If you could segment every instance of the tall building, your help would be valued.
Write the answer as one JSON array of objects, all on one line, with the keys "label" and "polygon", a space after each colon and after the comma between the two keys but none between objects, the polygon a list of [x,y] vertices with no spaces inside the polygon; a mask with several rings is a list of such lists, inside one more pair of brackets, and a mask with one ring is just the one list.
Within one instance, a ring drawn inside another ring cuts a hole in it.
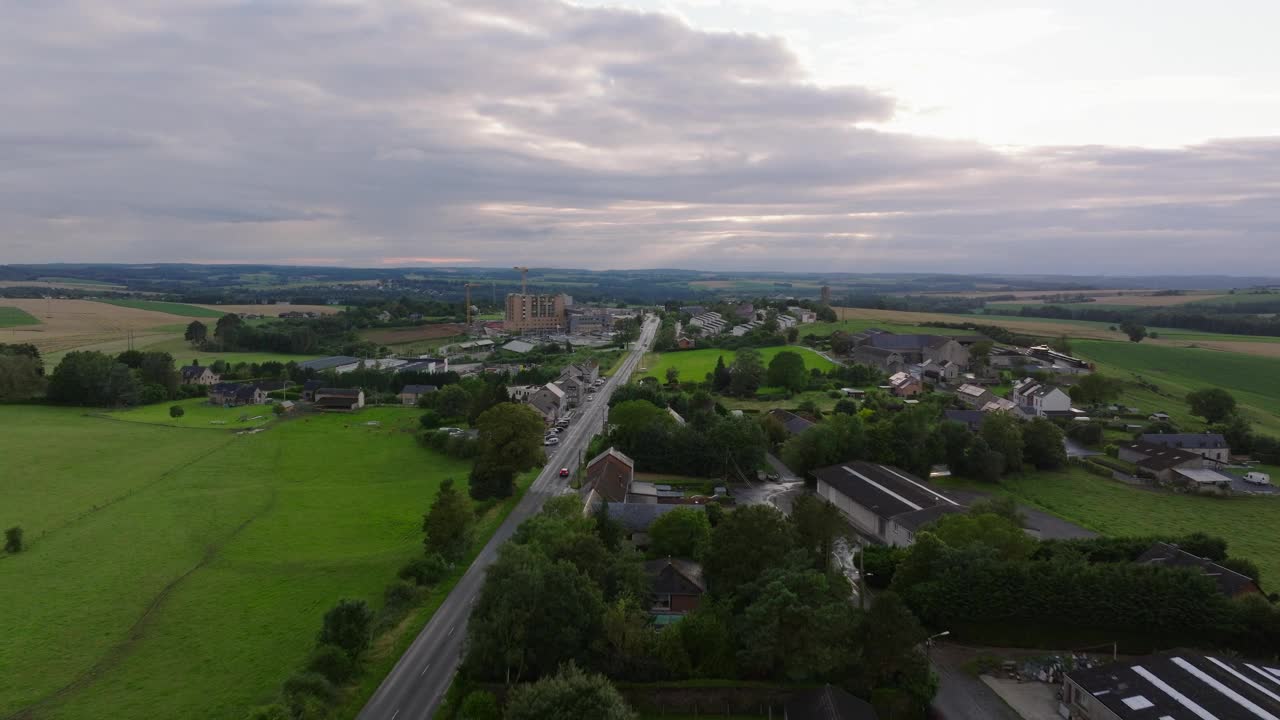
[{"label": "tall building", "polygon": [[824,305],[830,305],[831,301],[831,288],[825,285],[821,287],[820,294],[820,302]]},{"label": "tall building", "polygon": [[566,320],[566,308],[572,304],[572,298],[566,294],[546,295],[524,294],[511,293],[507,295],[505,317],[503,326],[506,331],[518,333],[556,331],[564,329]]}]

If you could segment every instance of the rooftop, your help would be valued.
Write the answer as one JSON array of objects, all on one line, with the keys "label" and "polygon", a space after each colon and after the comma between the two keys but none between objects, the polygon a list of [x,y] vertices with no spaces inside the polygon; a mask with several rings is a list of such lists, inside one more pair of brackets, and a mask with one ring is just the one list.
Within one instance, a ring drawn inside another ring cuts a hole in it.
[{"label": "rooftop", "polygon": [[299,368],[304,369],[323,370],[336,368],[342,366],[358,363],[360,359],[355,357],[345,356],[332,356],[302,362],[298,364]]},{"label": "rooftop", "polygon": [[1156,541],[1136,562],[1146,564],[1188,568],[1198,570],[1213,580],[1224,595],[1231,597],[1250,592],[1258,592],[1258,587],[1254,579],[1218,564],[1208,559],[1197,556],[1180,549],[1177,545]]},{"label": "rooftop", "polygon": [[1142,442],[1178,448],[1209,449],[1226,449],[1228,446],[1223,435],[1215,433],[1166,433],[1162,434],[1144,434],[1141,438]]},{"label": "rooftop", "polygon": [[1136,464],[1144,468],[1155,471],[1168,469],[1188,462],[1203,460],[1198,454],[1176,448],[1140,442],[1124,445],[1127,449],[1145,455],[1145,459],[1138,461]]},{"label": "rooftop", "polygon": [[812,471],[813,476],[879,516],[887,519],[941,505],[948,505],[961,508],[960,504],[928,487],[925,482],[893,467],[861,461],[855,461],[844,464],[831,466]]},{"label": "rooftop", "polygon": [[1099,701],[1122,720],[1156,720],[1166,718],[1211,718],[1222,720],[1274,718],[1280,710],[1280,669],[1267,664],[1205,655],[1192,651],[1174,651],[1086,670],[1070,672],[1067,678]]}]

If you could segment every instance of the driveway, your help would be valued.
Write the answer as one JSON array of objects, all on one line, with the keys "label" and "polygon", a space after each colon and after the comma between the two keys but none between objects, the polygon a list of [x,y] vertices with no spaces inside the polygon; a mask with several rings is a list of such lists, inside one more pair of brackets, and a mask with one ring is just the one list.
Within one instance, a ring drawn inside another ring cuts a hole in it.
[{"label": "driveway", "polygon": [[934,645],[930,653],[931,664],[939,680],[939,686],[931,707],[937,717],[947,720],[1023,720],[995,692],[978,678],[963,669],[963,665],[975,655],[970,649],[943,644]]},{"label": "driveway", "polygon": [[1082,458],[1100,455],[1101,453],[1090,449],[1083,445],[1069,438],[1064,438],[1064,445],[1067,455],[1072,458]]}]

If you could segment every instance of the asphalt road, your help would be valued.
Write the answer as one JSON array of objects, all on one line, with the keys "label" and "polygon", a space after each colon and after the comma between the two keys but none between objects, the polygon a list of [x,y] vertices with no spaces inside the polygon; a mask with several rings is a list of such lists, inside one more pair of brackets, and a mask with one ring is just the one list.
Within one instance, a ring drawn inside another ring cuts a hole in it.
[{"label": "asphalt road", "polygon": [[569,481],[558,476],[560,467],[575,468],[593,435],[600,430],[606,417],[609,397],[617,386],[626,383],[652,342],[658,326],[657,318],[649,318],[631,354],[595,396],[595,400],[579,408],[576,419],[562,436],[561,443],[549,457],[545,467],[457,584],[359,714],[357,720],[417,720],[429,718],[434,714],[450,684],[461,657],[468,616],[482,586],[486,569],[496,560],[498,549],[525,520],[539,512],[545,501],[564,492]]}]

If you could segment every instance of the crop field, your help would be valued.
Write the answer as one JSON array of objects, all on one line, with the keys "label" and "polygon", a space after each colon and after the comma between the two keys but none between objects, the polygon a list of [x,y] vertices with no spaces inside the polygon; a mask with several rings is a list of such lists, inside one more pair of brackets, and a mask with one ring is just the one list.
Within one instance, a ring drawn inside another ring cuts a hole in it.
[{"label": "crop field", "polygon": [[[1231,554],[1248,558],[1259,565],[1264,588],[1274,588],[1280,581],[1280,535],[1274,531],[1280,524],[1280,498],[1253,496],[1214,498],[1150,491],[1092,475],[1077,467],[1068,471],[1032,473],[1002,480],[999,490],[1024,502],[1106,535],[1185,534],[1198,531],[1220,536],[1228,540]],[[973,489],[991,491],[991,485],[968,484]]]},{"label": "crop field", "polygon": [[[654,377],[665,383],[667,367],[677,367],[681,378],[687,381],[700,382],[704,380],[706,375],[714,370],[718,358],[723,356],[726,365],[731,364],[735,355],[734,351],[712,348],[697,350],[646,354],[642,365],[647,369],[645,373],[633,376],[637,380],[643,377]],[[825,371],[835,367],[834,363],[810,349],[799,346],[779,346],[760,349],[760,354],[766,367],[773,357],[784,351],[796,352],[804,358],[807,369],[818,368]]]},{"label": "crop field", "polygon": [[388,346],[412,343],[420,341],[457,337],[465,333],[466,328],[460,324],[448,323],[444,324],[431,324],[405,328],[383,328],[361,331],[360,338]]},{"label": "crop field", "polygon": [[37,320],[38,324],[14,327],[4,332],[5,342],[27,342],[35,344],[44,353],[58,352],[122,340],[127,342],[128,335],[133,332],[136,341],[147,335],[156,336],[154,328],[174,324],[185,319],[172,314],[85,300],[59,299],[14,299],[6,298],[3,305],[18,308]]},{"label": "crop field", "polygon": [[0,717],[117,718],[193,717],[240,720],[249,707],[269,701],[285,677],[296,670],[312,646],[324,612],[342,597],[364,598],[379,607],[382,590],[401,564],[421,551],[420,518],[444,477],[466,478],[467,464],[425,451],[413,438],[418,413],[391,408],[368,409],[356,415],[311,416],[276,422],[257,435],[90,417],[73,408],[0,406],[0,454],[7,470],[0,474],[0,524],[23,526],[29,543],[28,550],[0,561],[0,667],[7,668],[0,689]]},{"label": "crop field", "polygon": [[6,306],[0,306],[0,328],[5,328],[29,325],[36,325],[41,322],[24,310],[16,307]]},{"label": "crop field", "polygon": [[[1139,376],[1159,387],[1157,400],[1162,399],[1175,420],[1183,424],[1191,421],[1182,398],[1190,391],[1208,387],[1220,387],[1231,393],[1237,400],[1243,412],[1267,434],[1280,435],[1280,360],[1257,356],[1199,348],[1171,347],[1141,343],[1086,341],[1075,341],[1072,352],[1095,362],[1102,373],[1129,379]],[[1145,403],[1138,406],[1155,409],[1151,404]]]},{"label": "crop field", "polygon": [[227,313],[214,311],[201,306],[183,303],[146,300],[124,299],[101,299],[97,302],[123,307],[160,312],[182,317],[201,318],[219,318]]}]

